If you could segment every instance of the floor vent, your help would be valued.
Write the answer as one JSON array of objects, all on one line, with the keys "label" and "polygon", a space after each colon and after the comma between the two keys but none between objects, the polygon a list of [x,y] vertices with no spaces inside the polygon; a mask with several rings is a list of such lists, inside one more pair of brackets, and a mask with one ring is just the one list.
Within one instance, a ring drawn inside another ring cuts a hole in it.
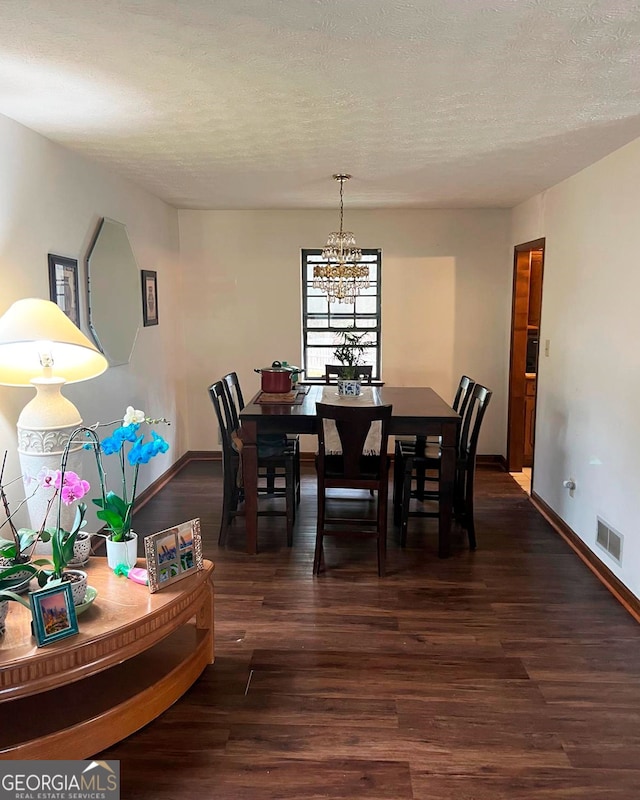
[{"label": "floor vent", "polygon": [[621,565],[623,536],[608,526],[608,524],[598,517],[597,522],[596,544],[608,553],[617,563]]}]

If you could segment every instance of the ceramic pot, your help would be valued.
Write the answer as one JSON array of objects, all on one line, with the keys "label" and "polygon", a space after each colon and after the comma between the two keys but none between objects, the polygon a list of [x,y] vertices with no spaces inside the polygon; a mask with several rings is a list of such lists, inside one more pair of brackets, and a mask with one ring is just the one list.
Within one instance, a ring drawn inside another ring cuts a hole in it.
[{"label": "ceramic pot", "polygon": [[74,543],[74,558],[69,562],[69,566],[83,566],[88,562],[91,552],[91,534],[84,532],[79,532]]},{"label": "ceramic pot", "polygon": [[115,542],[107,537],[106,544],[108,566],[113,570],[120,564],[130,567],[135,565],[137,558],[137,534],[130,532],[131,539],[120,542]]},{"label": "ceramic pot", "polygon": [[9,600],[0,601],[0,635],[4,634],[5,630],[5,622],[8,611],[9,605]]},{"label": "ceramic pot", "polygon": [[342,396],[348,396],[352,397],[361,395],[361,380],[356,380],[338,379],[337,384],[338,394]]},{"label": "ceramic pot", "polygon": [[88,581],[87,573],[81,570],[73,569],[65,569],[63,575],[69,576],[73,575],[75,579],[68,581],[71,583],[74,605],[79,605],[84,602],[87,589]]},{"label": "ceramic pot", "polygon": [[[28,590],[32,576],[31,572],[27,570],[19,570],[6,579],[1,582],[0,588],[9,589],[17,593],[23,593]],[[0,560],[0,568],[13,566],[14,562],[10,559],[3,557]]]}]

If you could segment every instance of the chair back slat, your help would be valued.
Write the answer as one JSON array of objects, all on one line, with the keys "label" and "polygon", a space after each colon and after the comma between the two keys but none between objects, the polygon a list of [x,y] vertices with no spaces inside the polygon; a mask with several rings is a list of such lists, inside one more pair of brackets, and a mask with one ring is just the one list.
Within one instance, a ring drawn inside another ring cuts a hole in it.
[{"label": "chair back slat", "polygon": [[465,375],[462,375],[453,401],[452,408],[459,413],[462,418],[464,416],[467,406],[471,398],[471,393],[476,383],[472,379]]},{"label": "chair back slat", "polygon": [[237,374],[236,372],[230,372],[223,377],[228,402],[234,429],[239,428],[239,413],[244,407],[244,401]]},{"label": "chair back slat", "polygon": [[[335,365],[325,364],[325,372],[324,379],[326,384],[330,384],[334,375],[336,379],[340,379],[345,365]],[[366,384],[371,384],[372,380],[373,367],[370,365],[361,365],[356,367],[357,373],[357,379],[359,379]]]},{"label": "chair back slat", "polygon": [[208,389],[210,398],[214,407],[219,427],[222,446],[223,463],[223,467],[228,469],[235,451],[232,442],[232,434],[236,429],[234,423],[227,396],[226,382],[221,380],[214,383]]},{"label": "chair back slat", "polygon": [[476,382],[472,390],[462,421],[459,443],[459,458],[464,459],[475,458],[481,425],[493,392]]}]

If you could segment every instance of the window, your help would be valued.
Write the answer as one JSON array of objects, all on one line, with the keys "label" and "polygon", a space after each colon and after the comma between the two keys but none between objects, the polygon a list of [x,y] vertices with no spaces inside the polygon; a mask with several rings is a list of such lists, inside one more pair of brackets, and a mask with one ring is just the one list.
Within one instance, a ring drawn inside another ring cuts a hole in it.
[{"label": "window", "polygon": [[364,341],[366,347],[362,364],[373,365],[373,378],[380,377],[381,296],[381,251],[377,249],[363,249],[361,264],[368,264],[370,273],[370,287],[357,296],[354,306],[335,303],[329,304],[326,295],[312,286],[314,264],[323,263],[320,249],[306,249],[302,251],[303,333],[303,365],[307,379],[324,377],[325,365],[336,363],[332,353],[337,344],[336,332],[348,327],[355,327],[358,331],[367,333]]}]

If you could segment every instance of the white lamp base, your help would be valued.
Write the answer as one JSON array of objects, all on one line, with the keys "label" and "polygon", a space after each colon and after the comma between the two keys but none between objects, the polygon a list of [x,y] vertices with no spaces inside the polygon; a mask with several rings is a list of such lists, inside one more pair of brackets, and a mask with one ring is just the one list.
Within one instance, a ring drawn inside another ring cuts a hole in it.
[{"label": "white lamp base", "polygon": [[[56,490],[41,488],[38,483],[38,477],[43,469],[58,470],[61,466],[61,457],[73,430],[83,423],[77,408],[60,391],[65,381],[59,378],[39,378],[32,381],[37,391],[36,395],[24,408],[18,420],[18,449],[28,509],[32,528],[37,530],[42,526],[49,502]],[[68,470],[79,472],[81,468],[82,442],[80,441],[70,449],[67,465]],[[67,530],[71,528],[76,510],[75,505],[67,507],[63,503],[61,514],[61,526]],[[55,526],[57,521],[57,499],[48,512],[45,527]]]}]

